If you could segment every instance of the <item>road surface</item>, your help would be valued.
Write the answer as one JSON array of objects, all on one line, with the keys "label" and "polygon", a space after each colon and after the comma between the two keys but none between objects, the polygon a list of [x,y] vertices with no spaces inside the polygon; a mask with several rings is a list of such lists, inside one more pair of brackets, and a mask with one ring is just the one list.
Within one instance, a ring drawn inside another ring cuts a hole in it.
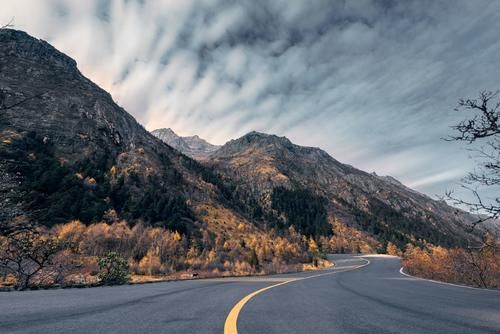
[{"label": "road surface", "polygon": [[336,256],[337,266],[333,269],[305,273],[249,278],[198,280],[126,286],[0,293],[0,333],[232,333],[309,333],[500,333],[500,292],[458,287],[408,277],[401,274],[399,260],[393,257],[368,257]]}]

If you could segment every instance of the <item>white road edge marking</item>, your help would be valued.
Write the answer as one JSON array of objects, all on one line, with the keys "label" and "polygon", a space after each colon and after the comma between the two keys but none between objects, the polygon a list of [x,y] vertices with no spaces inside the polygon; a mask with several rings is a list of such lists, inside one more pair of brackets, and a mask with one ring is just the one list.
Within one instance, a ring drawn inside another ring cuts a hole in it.
[{"label": "white road edge marking", "polygon": [[500,292],[500,290],[498,290],[483,288],[472,287],[463,285],[450,283],[446,282],[437,281],[435,280],[422,278],[418,277],[408,274],[403,271],[404,267],[401,267],[399,272],[403,275],[410,278],[417,280],[427,281],[435,283],[444,285],[448,285],[456,287],[471,289],[483,291],[498,292],[496,293]]}]

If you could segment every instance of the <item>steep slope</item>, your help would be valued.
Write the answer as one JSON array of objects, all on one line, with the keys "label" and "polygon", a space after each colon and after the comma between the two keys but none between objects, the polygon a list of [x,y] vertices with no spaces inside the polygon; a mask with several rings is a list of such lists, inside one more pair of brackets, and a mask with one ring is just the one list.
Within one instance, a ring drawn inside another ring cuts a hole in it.
[{"label": "steep slope", "polygon": [[[285,138],[253,132],[216,149],[197,137],[179,137],[167,129],[156,133],[163,133],[170,141],[169,146],[148,132],[125,111],[114,103],[111,96],[82,75],[73,60],[46,43],[19,31],[0,28],[0,227],[25,220],[50,226],[76,219],[87,223],[125,219],[131,223],[141,222],[187,233],[198,233],[207,229],[221,235],[233,230],[266,230],[269,226],[282,230],[292,225],[303,234],[317,236],[331,235],[331,218],[336,219],[368,232],[384,242],[389,240],[401,245],[422,239],[445,245],[459,244],[464,238],[464,225],[473,219],[466,214],[405,187],[396,180],[369,174],[338,162],[320,149],[297,146]],[[178,151],[203,159],[203,165]],[[239,223],[245,223],[247,227],[240,229]]]},{"label": "steep slope", "polygon": [[212,154],[209,159],[209,165],[218,169],[226,178],[239,185],[237,192],[242,199],[251,198],[261,205],[267,212],[286,216],[290,215],[281,208],[297,206],[294,194],[298,191],[307,193],[318,201],[324,201],[328,214],[346,223],[371,233],[383,242],[390,241],[402,246],[406,243],[422,239],[442,245],[457,245],[466,239],[465,226],[473,221],[473,217],[464,212],[451,207],[442,201],[436,201],[405,186],[391,177],[382,177],[364,172],[339,162],[320,149],[295,145],[286,138],[254,132],[240,138],[230,141]]},{"label": "steep slope", "polygon": [[182,137],[177,135],[171,128],[167,128],[153,130],[151,133],[158,138],[167,144],[190,157],[196,159],[204,159],[208,157],[211,153],[217,150],[221,146],[210,144],[205,140],[196,135],[194,136],[186,136]]},{"label": "steep slope", "polygon": [[113,221],[122,218],[134,222],[139,221],[185,232],[197,222],[196,203],[217,203],[219,196],[217,186],[203,181],[211,174],[205,168],[162,142],[148,132],[127,112],[115,104],[110,95],[82,75],[76,67],[76,62],[43,41],[34,38],[23,32],[7,29],[0,29],[0,168],[0,224],[21,220],[28,220],[50,226],[77,218],[87,223],[103,220]]}]

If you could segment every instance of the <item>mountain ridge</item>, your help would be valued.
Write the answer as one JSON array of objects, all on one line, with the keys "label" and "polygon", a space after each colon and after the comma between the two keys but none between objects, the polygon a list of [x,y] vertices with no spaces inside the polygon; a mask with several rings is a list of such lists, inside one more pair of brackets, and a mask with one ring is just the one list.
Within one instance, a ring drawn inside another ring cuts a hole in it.
[{"label": "mountain ridge", "polygon": [[159,128],[161,129],[156,129],[151,132],[154,136],[186,155],[192,158],[197,159],[203,159],[205,158],[220,147],[219,145],[213,145],[197,135],[189,136],[180,136],[175,133],[171,128]]},{"label": "mountain ridge", "polygon": [[24,32],[10,29],[0,29],[0,69],[1,73],[0,86],[4,108],[0,117],[0,141],[1,169],[7,171],[0,182],[2,198],[2,222],[15,218],[21,211],[30,219],[45,225],[67,222],[72,219],[79,219],[87,223],[98,221],[110,210],[122,218],[132,221],[141,220],[148,223],[185,231],[196,222],[196,215],[186,199],[217,202],[217,188],[206,184],[200,175],[200,169],[196,164],[149,133],[129,114],[122,108],[115,104],[110,95],[79,72],[75,62],[45,42],[32,37]]},{"label": "mountain ridge", "polygon": [[[406,230],[406,236],[399,235],[399,244],[410,241],[414,232],[420,229],[426,230],[429,235],[433,233],[442,237],[436,237],[435,242],[439,242],[439,238],[448,238],[452,242],[466,236],[463,230],[475,220],[473,216],[461,210],[449,206],[445,203],[433,199],[406,186],[392,177],[374,175],[341,163],[319,148],[298,146],[292,143],[286,138],[254,132],[250,133],[238,139],[231,140],[210,155],[207,164],[229,177],[242,188],[246,188],[263,207],[272,208],[272,192],[277,187],[284,187],[290,189],[306,189],[327,199],[330,214],[339,217],[353,225],[379,233],[394,233],[385,230],[388,220],[398,221]],[[372,220],[373,227],[359,220]],[[404,220],[412,221],[414,226],[409,226]]]},{"label": "mountain ridge", "polygon": [[[255,132],[251,132],[216,149],[197,136],[179,137],[170,129],[162,132],[179,141],[178,148],[166,143],[147,131],[129,114],[115,103],[110,95],[80,73],[75,62],[45,42],[15,30],[0,29],[0,89],[2,93],[0,125],[0,168],[5,172],[0,179],[0,223],[23,216],[38,223],[49,226],[77,219],[87,224],[124,219],[133,224],[140,222],[190,234],[199,234],[206,230],[224,234],[228,229],[213,211],[224,212],[236,226],[243,224],[251,229],[265,231],[269,228],[284,231],[292,227],[311,237],[331,236],[333,222],[341,222],[375,236],[382,245],[390,241],[401,247],[406,243],[421,243],[426,240],[437,244],[456,245],[465,239],[464,225],[472,219],[465,214],[416,192],[399,183],[381,178],[341,163],[319,148],[305,147],[294,144],[287,138]],[[181,148],[183,143],[188,150],[198,149],[200,161],[192,160]]]}]

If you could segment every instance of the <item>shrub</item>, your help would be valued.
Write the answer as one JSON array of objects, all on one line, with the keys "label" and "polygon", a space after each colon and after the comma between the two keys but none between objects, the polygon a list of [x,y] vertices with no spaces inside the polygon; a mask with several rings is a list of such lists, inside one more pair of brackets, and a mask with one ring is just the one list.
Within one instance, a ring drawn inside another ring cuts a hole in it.
[{"label": "shrub", "polygon": [[[16,280],[16,286],[21,289],[32,287],[37,284],[49,284],[53,283],[55,277],[60,276],[65,266],[59,262],[56,256],[69,245],[55,238],[38,233],[38,231],[23,231],[0,238],[0,268],[3,272],[12,274]],[[68,254],[72,251],[68,247]]]},{"label": "shrub", "polygon": [[129,270],[127,260],[122,257],[116,252],[108,252],[107,254],[99,258],[98,264],[100,271],[98,275],[101,282],[107,284],[123,284],[128,282],[129,276]]},{"label": "shrub", "polygon": [[485,288],[496,288],[500,287],[500,256],[494,246],[484,247],[480,249],[464,249],[458,248],[448,249],[432,245],[423,249],[418,247],[408,246],[403,256],[403,266],[407,272],[415,276],[449,282]]}]

